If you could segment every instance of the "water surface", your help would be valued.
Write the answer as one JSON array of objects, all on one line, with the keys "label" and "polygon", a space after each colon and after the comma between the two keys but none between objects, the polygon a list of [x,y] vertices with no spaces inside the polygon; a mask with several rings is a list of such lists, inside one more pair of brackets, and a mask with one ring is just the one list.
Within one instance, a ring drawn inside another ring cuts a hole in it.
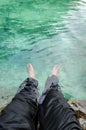
[{"label": "water surface", "polygon": [[0,91],[0,96],[6,103],[6,97],[10,97],[14,95],[20,84],[24,79],[28,76],[25,67],[27,63],[32,63],[35,69],[36,75],[39,81],[39,92],[41,93],[43,89],[45,80],[50,73],[52,68],[54,64],[58,64],[60,68],[60,72],[58,76],[60,81],[59,83],[61,87],[62,91],[67,98],[72,98],[82,100],[86,100],[86,42],[86,0],[51,0],[47,1],[37,0],[0,0]]}]

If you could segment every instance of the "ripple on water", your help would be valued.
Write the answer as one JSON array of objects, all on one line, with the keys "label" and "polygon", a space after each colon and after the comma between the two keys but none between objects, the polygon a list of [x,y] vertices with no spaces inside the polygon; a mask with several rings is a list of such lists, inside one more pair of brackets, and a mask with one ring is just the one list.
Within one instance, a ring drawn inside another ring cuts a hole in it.
[{"label": "ripple on water", "polygon": [[84,0],[62,0],[44,1],[40,0],[30,1],[26,0],[26,1],[21,0],[19,1],[14,0],[12,1],[1,0],[0,5],[0,61],[0,87],[4,90],[1,94],[5,96],[5,91],[8,96],[10,92],[10,94],[14,95],[15,91],[21,82],[27,75],[25,68],[26,63],[32,63],[35,69],[37,78],[39,79],[40,85],[39,89],[40,93],[42,92],[44,83],[45,80],[50,73],[52,68],[54,64],[58,64],[60,67],[60,72],[59,77],[62,90],[67,99],[69,97],[76,99],[86,99],[85,92],[86,88],[85,83],[86,85],[86,47],[85,43],[86,39],[86,30],[85,32],[86,24],[86,5],[85,7],[86,1]]}]

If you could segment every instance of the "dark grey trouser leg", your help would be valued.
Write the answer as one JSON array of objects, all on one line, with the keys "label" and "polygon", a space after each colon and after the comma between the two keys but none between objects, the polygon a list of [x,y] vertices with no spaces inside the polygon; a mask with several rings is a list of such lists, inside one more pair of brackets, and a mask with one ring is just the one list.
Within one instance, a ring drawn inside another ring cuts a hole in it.
[{"label": "dark grey trouser leg", "polygon": [[45,86],[45,89],[40,99],[39,104],[39,109],[38,113],[39,113],[40,130],[81,130],[81,128],[78,121],[77,120],[74,112],[67,102],[64,98],[60,90],[59,89],[58,80],[56,76],[52,76],[48,78]]},{"label": "dark grey trouser leg", "polygon": [[15,96],[10,104],[1,112],[0,117],[0,130],[36,130],[35,125],[35,118],[37,110],[37,105],[38,107],[37,100],[37,87],[38,83],[37,80],[31,78],[27,78],[20,87],[18,92]]}]

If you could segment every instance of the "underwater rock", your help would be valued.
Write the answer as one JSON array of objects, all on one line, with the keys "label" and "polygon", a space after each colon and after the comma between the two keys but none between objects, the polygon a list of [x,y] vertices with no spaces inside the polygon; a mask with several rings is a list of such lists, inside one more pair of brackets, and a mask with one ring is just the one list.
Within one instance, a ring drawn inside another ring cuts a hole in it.
[{"label": "underwater rock", "polygon": [[86,130],[86,101],[75,101],[72,100],[68,101],[68,102],[74,110],[76,114],[77,118],[78,119],[83,130]]},{"label": "underwater rock", "polygon": [[0,112],[5,108],[3,107],[1,107],[0,110]]},{"label": "underwater rock", "polygon": [[12,98],[12,96],[8,96],[4,97],[2,96],[0,99],[0,113],[7,105],[7,104],[11,102]]}]

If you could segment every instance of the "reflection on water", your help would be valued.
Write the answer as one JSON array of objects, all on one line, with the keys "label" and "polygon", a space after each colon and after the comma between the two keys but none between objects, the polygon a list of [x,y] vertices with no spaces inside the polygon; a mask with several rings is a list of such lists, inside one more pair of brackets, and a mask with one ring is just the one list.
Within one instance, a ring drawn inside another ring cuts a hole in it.
[{"label": "reflection on water", "polygon": [[27,1],[19,0],[21,1],[15,0],[0,0],[0,87],[3,92],[0,92],[0,96],[13,95],[21,82],[27,75],[25,68],[26,63],[32,63],[36,71],[36,75],[39,81],[39,89],[40,93],[43,90],[44,82],[47,77],[51,71],[54,64],[58,64],[60,67],[60,71],[59,75],[60,83],[63,93],[73,98],[80,99],[86,99],[85,93],[86,89],[86,47],[85,43],[86,39],[86,29],[85,31],[86,25],[86,0],[52,0],[46,1],[38,0],[32,1],[34,0],[25,0]]}]

